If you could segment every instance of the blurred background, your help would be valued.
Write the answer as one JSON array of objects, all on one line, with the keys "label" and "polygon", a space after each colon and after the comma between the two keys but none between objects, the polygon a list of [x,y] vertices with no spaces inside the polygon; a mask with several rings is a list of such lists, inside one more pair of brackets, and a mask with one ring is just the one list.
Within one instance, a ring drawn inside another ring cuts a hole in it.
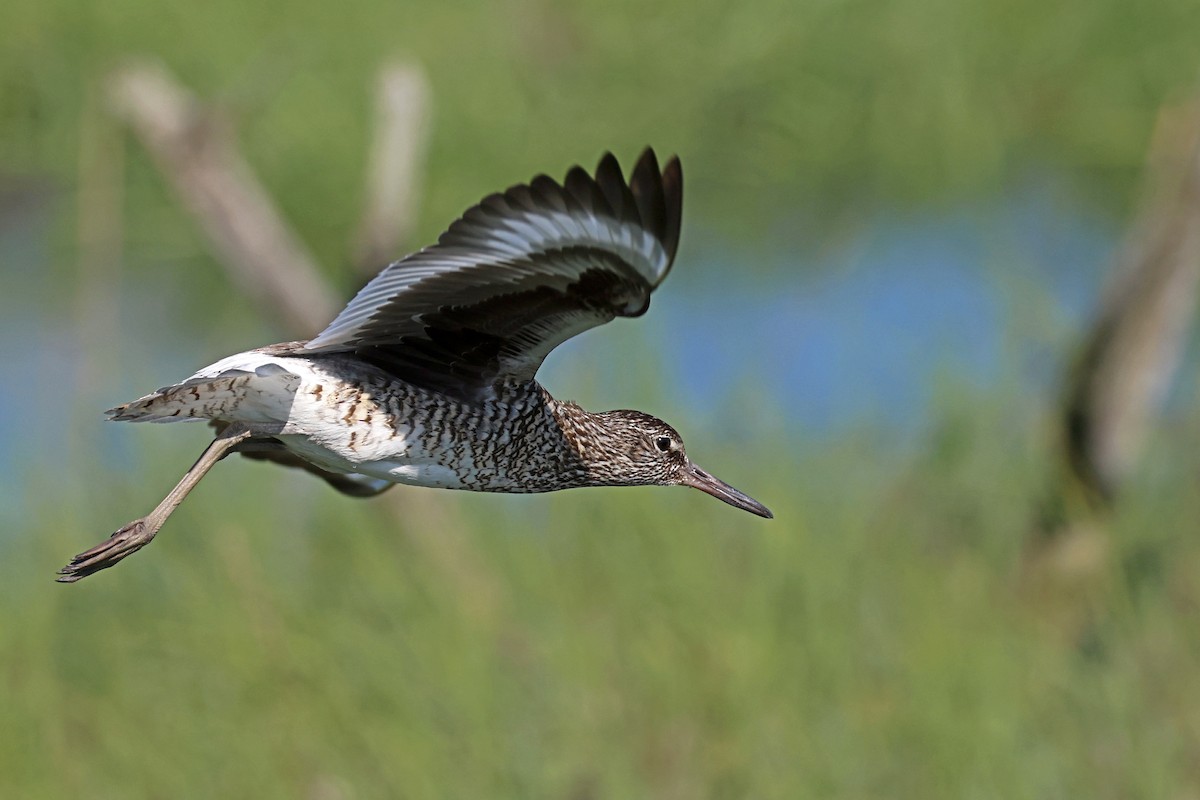
[{"label": "blurred background", "polygon": [[[1200,73],[1200,5],[1174,0],[739,2],[202,2],[15,0],[0,25],[0,778],[2,797],[557,798],[1200,798],[1200,443],[1190,225],[1186,133]],[[193,142],[224,135],[340,301],[382,265],[362,254],[381,70],[400,59],[420,89],[409,199],[382,262],[427,242],[483,194],[613,152],[628,166],[645,144],[682,157],[686,175],[685,229],[677,266],[643,319],[616,321],[557,350],[539,376],[552,392],[594,410],[636,407],[666,418],[683,433],[693,459],[774,509],[769,523],[684,489],[585,490],[506,498],[400,487],[371,502],[345,498],[306,475],[236,458],[217,466],[146,552],[74,587],[52,583],[58,566],[155,505],[210,440],[206,427],[104,425],[101,413],[237,350],[312,334],[241,284],[179,178],[113,88],[133,57],[195,96]],[[1154,366],[1146,381],[1129,380],[1128,364]]]}]

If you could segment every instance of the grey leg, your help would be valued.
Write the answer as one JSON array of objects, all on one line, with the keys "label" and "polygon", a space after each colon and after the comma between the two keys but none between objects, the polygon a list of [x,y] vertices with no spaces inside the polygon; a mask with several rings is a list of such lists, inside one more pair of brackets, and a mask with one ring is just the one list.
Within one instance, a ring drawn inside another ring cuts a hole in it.
[{"label": "grey leg", "polygon": [[60,570],[56,580],[65,583],[75,582],[94,573],[112,566],[150,542],[170,515],[213,466],[233,449],[254,435],[248,427],[235,423],[222,430],[180,481],[151,513],[126,525],[101,544],[74,557],[69,564]]}]

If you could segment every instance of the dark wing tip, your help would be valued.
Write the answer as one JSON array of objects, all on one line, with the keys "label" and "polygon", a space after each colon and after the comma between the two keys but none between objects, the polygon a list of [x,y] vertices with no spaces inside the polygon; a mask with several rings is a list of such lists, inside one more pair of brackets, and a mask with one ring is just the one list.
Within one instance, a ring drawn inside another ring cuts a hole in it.
[{"label": "dark wing tip", "polygon": [[644,224],[639,214],[639,207],[629,185],[626,181],[618,162],[611,152],[606,152],[600,159],[595,172],[595,181],[611,207],[616,219],[638,225]]},{"label": "dark wing tip", "polygon": [[613,210],[594,179],[586,170],[579,166],[570,168],[564,179],[563,186],[566,191],[587,213],[613,216]]},{"label": "dark wing tip", "polygon": [[605,152],[599,160],[595,172],[595,178],[598,183],[609,182],[607,183],[624,184],[624,179],[623,174],[617,158],[610,152]]},{"label": "dark wing tip", "polygon": [[535,176],[529,183],[511,186],[504,192],[491,194],[469,209],[439,238],[439,244],[450,245],[458,243],[459,236],[469,224],[486,225],[489,217],[505,216],[517,209],[533,211],[538,207],[603,216],[641,226],[661,242],[669,260],[673,262],[679,241],[682,215],[682,172],[679,158],[672,156],[661,171],[654,149],[649,146],[642,151],[628,181],[624,177],[618,159],[609,151],[602,155],[593,175],[581,166],[574,166],[566,174],[561,184],[543,174]]},{"label": "dark wing tip", "polygon": [[681,162],[677,156],[672,156],[668,161],[662,173],[662,185],[666,211],[666,223],[662,240],[669,257],[673,260],[679,243],[682,219],[683,177]]},{"label": "dark wing tip", "polygon": [[643,225],[661,242],[670,260],[674,259],[679,239],[682,215],[682,173],[679,159],[673,155],[668,161],[665,170],[660,170],[656,155],[652,148],[647,147],[642,153],[633,171],[630,184],[633,195],[636,200]]},{"label": "dark wing tip", "polygon": [[638,160],[634,169],[635,175],[639,170],[648,169],[654,174],[659,174],[659,170],[657,157],[653,147],[647,145],[639,155]]},{"label": "dark wing tip", "polygon": [[568,197],[563,188],[555,180],[544,174],[539,174],[530,181],[529,188],[539,201],[549,207],[562,212],[569,212],[571,207],[568,201]]},{"label": "dark wing tip", "polygon": [[659,240],[663,242],[666,224],[666,208],[662,183],[662,178],[655,153],[651,148],[647,148],[642,154],[634,168],[631,181],[632,191],[637,203],[643,226]]}]

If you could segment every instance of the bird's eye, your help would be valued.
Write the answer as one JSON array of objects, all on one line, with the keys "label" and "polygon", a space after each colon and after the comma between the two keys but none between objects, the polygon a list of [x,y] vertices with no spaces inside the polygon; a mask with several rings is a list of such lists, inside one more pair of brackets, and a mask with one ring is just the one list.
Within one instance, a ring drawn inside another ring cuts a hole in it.
[{"label": "bird's eye", "polygon": [[655,445],[659,451],[665,453],[669,451],[671,447],[671,441],[668,437],[662,436],[656,438]]}]

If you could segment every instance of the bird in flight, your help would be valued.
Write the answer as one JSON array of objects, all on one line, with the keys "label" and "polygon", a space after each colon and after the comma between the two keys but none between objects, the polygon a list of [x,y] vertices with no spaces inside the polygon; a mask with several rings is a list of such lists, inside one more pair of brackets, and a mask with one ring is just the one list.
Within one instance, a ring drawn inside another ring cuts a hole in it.
[{"label": "bird in flight", "polygon": [[591,486],[686,485],[764,518],[773,516],[765,506],[698,467],[687,457],[680,435],[668,423],[636,410],[590,413],[574,403],[556,400],[534,378],[549,351],[573,336],[620,316],[639,317],[671,267],[679,240],[682,211],[682,169],[676,157],[660,168],[653,150],[646,149],[626,181],[615,157],[604,154],[593,175],[576,165],[560,183],[544,175],[483,199],[454,222],[435,244],[391,264],[366,285],[325,330],[311,340],[272,345],[231,355],[180,382],[106,412],[111,420],[137,422],[210,421],[218,434],[190,470],[151,513],[126,525],[61,569],[57,580],[70,583],[114,565],[150,542],[175,508],[220,459],[233,452],[306,470],[356,498],[375,495],[396,483],[487,492],[528,493]]}]

